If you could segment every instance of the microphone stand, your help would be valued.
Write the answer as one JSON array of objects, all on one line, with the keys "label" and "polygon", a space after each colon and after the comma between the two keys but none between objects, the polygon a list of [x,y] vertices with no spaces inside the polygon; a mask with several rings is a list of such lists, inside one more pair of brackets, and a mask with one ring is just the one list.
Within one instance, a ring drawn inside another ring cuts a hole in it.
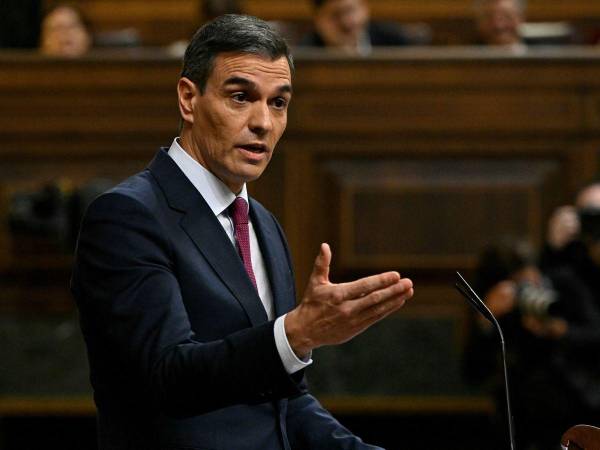
[{"label": "microphone stand", "polygon": [[469,302],[474,309],[480,313],[489,321],[490,321],[497,331],[500,337],[503,364],[505,388],[510,444],[511,450],[516,450],[514,435],[514,424],[510,401],[508,377],[507,362],[505,346],[505,340],[500,326],[497,320],[482,300],[462,276],[459,272],[456,272],[458,281],[454,284],[457,289]]}]

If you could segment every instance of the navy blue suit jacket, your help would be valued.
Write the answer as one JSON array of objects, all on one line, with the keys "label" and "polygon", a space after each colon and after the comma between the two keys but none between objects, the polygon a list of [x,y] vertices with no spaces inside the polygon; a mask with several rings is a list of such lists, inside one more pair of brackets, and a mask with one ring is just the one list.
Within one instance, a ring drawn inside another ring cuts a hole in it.
[{"label": "navy blue suit jacket", "polygon": [[[92,383],[98,412],[100,449],[199,449],[206,450],[373,449],[345,429],[307,392],[302,371],[291,376],[286,373],[275,345],[273,327],[233,245],[203,198],[163,149],[157,155],[146,170],[130,178],[98,198],[90,205],[82,223],[72,281],[72,290],[80,312],[80,320],[88,351]],[[250,212],[268,271],[277,315],[281,315],[295,307],[295,291],[291,261],[283,232],[274,217],[256,201],[250,198]]]}]

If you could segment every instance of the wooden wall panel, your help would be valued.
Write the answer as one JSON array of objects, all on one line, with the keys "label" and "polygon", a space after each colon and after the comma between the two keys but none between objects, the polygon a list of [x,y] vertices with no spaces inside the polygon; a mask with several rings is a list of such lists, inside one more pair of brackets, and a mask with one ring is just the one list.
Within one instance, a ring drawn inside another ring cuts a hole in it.
[{"label": "wooden wall panel", "polygon": [[339,210],[336,233],[340,236],[340,264],[345,269],[398,267],[405,268],[448,269],[473,266],[478,253],[484,245],[508,236],[527,238],[538,244],[543,231],[543,203],[544,189],[550,179],[557,183],[558,164],[551,161],[427,160],[398,160],[331,160],[326,165],[338,187]]},{"label": "wooden wall panel", "polygon": [[582,106],[580,99],[570,93],[534,92],[516,89],[506,92],[489,92],[476,87],[450,91],[446,88],[432,89],[425,87],[418,92],[398,87],[392,91],[354,92],[347,88],[343,91],[331,89],[325,97],[320,93],[305,95],[297,102],[294,114],[304,118],[296,131],[329,132],[345,133],[358,131],[368,133],[384,133],[396,130],[409,130],[414,133],[429,130],[432,122],[438,123],[438,131],[477,131],[498,132],[519,130],[530,132],[552,130],[571,132],[581,126]]},{"label": "wooden wall panel", "polygon": [[[0,89],[2,93],[2,106],[0,110],[0,126],[3,138],[0,154],[6,157],[18,156],[24,151],[39,157],[68,154],[75,157],[83,157],[93,154],[149,154],[160,145],[168,145],[178,130],[179,122],[176,97],[176,84],[178,77],[178,62],[155,53],[142,65],[131,62],[142,55],[136,52],[112,53],[100,53],[84,61],[66,61],[31,58],[10,54],[0,62]],[[32,86],[37,92],[32,96]]]}]

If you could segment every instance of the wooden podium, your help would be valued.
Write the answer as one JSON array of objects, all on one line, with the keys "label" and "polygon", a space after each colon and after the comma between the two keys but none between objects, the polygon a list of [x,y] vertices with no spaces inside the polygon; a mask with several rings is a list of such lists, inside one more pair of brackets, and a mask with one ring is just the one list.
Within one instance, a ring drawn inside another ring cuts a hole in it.
[{"label": "wooden podium", "polygon": [[577,425],[572,427],[563,434],[561,441],[562,448],[566,450],[600,450],[600,428],[587,425]]}]

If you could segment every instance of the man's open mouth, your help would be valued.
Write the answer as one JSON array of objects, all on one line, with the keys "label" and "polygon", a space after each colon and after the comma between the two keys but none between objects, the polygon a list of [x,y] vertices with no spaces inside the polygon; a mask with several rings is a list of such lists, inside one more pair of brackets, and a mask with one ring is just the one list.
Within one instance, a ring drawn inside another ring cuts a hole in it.
[{"label": "man's open mouth", "polygon": [[251,152],[254,153],[262,153],[267,151],[267,147],[263,144],[246,144],[244,145],[239,145],[238,147]]}]

